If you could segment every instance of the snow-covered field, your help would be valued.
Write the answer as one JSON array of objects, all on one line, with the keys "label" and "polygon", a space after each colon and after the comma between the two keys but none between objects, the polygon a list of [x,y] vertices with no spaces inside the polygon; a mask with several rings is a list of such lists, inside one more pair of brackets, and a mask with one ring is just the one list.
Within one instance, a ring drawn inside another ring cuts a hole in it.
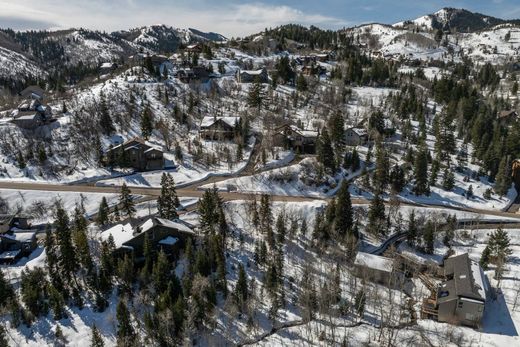
[{"label": "snow-covered field", "polygon": [[44,223],[53,221],[54,204],[60,201],[66,211],[73,211],[76,205],[83,205],[88,216],[97,212],[102,198],[105,197],[109,206],[113,205],[118,202],[118,194],[87,193],[65,192],[39,191],[24,190],[0,189],[0,196],[7,201],[11,210],[15,211],[20,210],[36,218],[31,221],[34,223]]}]

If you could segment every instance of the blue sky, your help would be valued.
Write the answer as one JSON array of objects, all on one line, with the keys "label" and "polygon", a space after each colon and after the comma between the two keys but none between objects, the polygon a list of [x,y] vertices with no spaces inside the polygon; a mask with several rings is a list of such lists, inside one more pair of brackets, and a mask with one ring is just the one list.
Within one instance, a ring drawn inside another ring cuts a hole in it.
[{"label": "blue sky", "polygon": [[463,0],[459,1],[433,0],[424,1],[418,0],[273,0],[253,1],[218,0],[103,0],[0,0],[0,27],[9,27],[20,30],[29,29],[47,29],[79,27],[110,31],[154,24],[165,24],[182,28],[193,27],[201,30],[218,32],[230,37],[242,36],[254,33],[264,28],[289,23],[296,23],[334,29],[370,22],[379,22],[391,24],[406,19],[412,19],[425,14],[432,13],[443,7],[465,8],[474,11],[503,18],[520,18],[520,0]]}]

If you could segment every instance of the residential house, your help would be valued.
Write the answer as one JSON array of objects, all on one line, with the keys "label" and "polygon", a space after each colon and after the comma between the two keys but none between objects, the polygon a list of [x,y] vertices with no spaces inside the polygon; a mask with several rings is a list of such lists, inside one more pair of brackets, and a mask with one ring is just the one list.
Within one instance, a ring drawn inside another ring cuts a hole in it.
[{"label": "residential house", "polygon": [[319,134],[317,131],[309,130],[304,130],[300,129],[295,125],[290,124],[286,124],[276,128],[273,137],[274,145],[280,147],[289,148],[300,153],[306,153],[310,154],[315,153],[317,140]]},{"label": "residential house", "polygon": [[107,164],[114,165],[116,164],[123,167],[131,167],[138,171],[160,170],[164,168],[164,157],[162,151],[154,147],[147,145],[145,141],[139,138],[134,138],[120,145],[118,145],[109,149],[106,154],[106,160]]},{"label": "residential house", "polygon": [[195,53],[200,54],[202,51],[202,47],[199,42],[194,44],[188,45],[185,50],[187,52],[191,53]]},{"label": "residential house", "polygon": [[109,62],[105,62],[100,65],[99,70],[100,75],[104,75],[109,74],[114,71],[117,67],[117,64],[115,63]]},{"label": "residential house", "polygon": [[194,231],[185,223],[178,220],[172,221],[156,217],[147,217],[143,219],[129,219],[116,225],[101,233],[101,239],[107,241],[111,235],[115,244],[115,250],[117,255],[133,254],[135,262],[140,262],[143,258],[143,251],[146,236],[156,251],[162,250],[168,255],[176,255],[180,249],[184,246],[187,240],[195,236]]},{"label": "residential house", "polygon": [[31,85],[26,88],[19,93],[21,97],[25,99],[29,99],[42,100],[44,97],[44,90],[40,87],[36,85]]},{"label": "residential house", "polygon": [[238,82],[241,83],[252,83],[258,81],[261,83],[268,83],[268,75],[267,71],[265,67],[262,68],[257,70],[238,70],[236,76]]},{"label": "residential house", "polygon": [[12,263],[21,257],[30,255],[37,245],[36,242],[36,232],[30,228],[30,225],[26,217],[11,215],[0,215],[0,263]]},{"label": "residential house", "polygon": [[500,112],[499,112],[498,116],[499,122],[503,125],[510,125],[514,123],[518,118],[518,113],[514,110],[504,110]]},{"label": "residential house", "polygon": [[367,143],[368,139],[368,133],[366,129],[358,127],[351,127],[353,128],[348,128],[345,133],[345,144],[348,146],[354,146],[363,145]]},{"label": "residential house", "polygon": [[487,280],[483,271],[478,263],[470,259],[467,253],[445,259],[443,269],[444,280],[439,286],[432,289],[432,296],[423,300],[421,314],[423,318],[434,318],[441,322],[447,322],[453,324],[458,324],[478,327],[484,314],[485,307],[489,290]]},{"label": "residential house", "polygon": [[236,132],[236,128],[241,122],[241,117],[221,117],[207,116],[202,119],[200,126],[200,136],[205,139],[210,140],[223,140],[225,139],[230,140],[234,138]]},{"label": "residential house", "polygon": [[173,67],[173,65],[167,56],[154,54],[152,55],[142,53],[138,53],[129,57],[129,61],[136,66],[142,66],[146,64],[148,59],[150,60],[152,66],[157,69],[162,73],[164,68],[169,68]]},{"label": "residential house", "polygon": [[20,128],[33,130],[41,126],[49,124],[55,121],[53,117],[52,110],[50,106],[42,104],[42,98],[30,97],[22,102],[15,111],[13,111],[11,115],[12,117],[11,122],[15,124]]},{"label": "residential house", "polygon": [[363,252],[358,252],[354,262],[354,272],[356,276],[364,279],[370,281],[393,287],[402,287],[405,278],[401,272],[394,268],[394,260],[390,258]]},{"label": "residential house", "polygon": [[448,258],[444,262],[444,276],[445,280],[437,290],[438,320],[442,322],[459,323],[465,325],[478,326],[483,316],[487,297],[488,287],[484,272],[478,263],[470,259],[467,253]]},{"label": "residential house", "polygon": [[185,83],[189,83],[195,81],[199,81],[203,83],[206,83],[209,79],[209,73],[205,67],[199,66],[197,66],[190,69],[182,69],[177,71],[176,76],[178,79]]}]

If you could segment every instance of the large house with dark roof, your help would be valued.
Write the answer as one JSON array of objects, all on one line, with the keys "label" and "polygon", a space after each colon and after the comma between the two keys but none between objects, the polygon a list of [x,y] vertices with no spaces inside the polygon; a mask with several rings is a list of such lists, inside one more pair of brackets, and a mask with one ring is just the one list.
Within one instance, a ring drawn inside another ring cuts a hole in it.
[{"label": "large house with dark roof", "polygon": [[484,313],[488,292],[488,285],[487,280],[483,271],[479,264],[469,258],[468,254],[461,254],[444,260],[444,266],[443,270],[444,280],[438,288],[433,291],[434,297],[424,300],[422,311],[429,317],[437,318],[438,321],[477,327],[479,326]]},{"label": "large house with dark roof", "polygon": [[368,140],[368,133],[366,129],[358,127],[353,127],[348,129],[347,129],[345,133],[345,144],[348,146],[356,146],[366,144]]},{"label": "large house with dark roof", "polygon": [[239,70],[236,75],[237,81],[240,83],[252,83],[258,81],[261,83],[268,83],[269,77],[268,79],[268,74],[266,69],[265,67],[257,70]]},{"label": "large house with dark roof", "polygon": [[147,236],[153,248],[158,251],[162,250],[168,255],[175,255],[178,251],[186,243],[187,239],[195,236],[193,230],[184,222],[177,220],[173,221],[156,217],[148,217],[141,219],[129,219],[120,223],[101,233],[101,239],[105,241],[112,237],[114,241],[116,255],[132,254],[136,262],[142,261],[145,238]]},{"label": "large house with dark roof", "polygon": [[147,145],[145,141],[139,138],[134,138],[124,143],[111,148],[106,152],[106,160],[107,164],[117,164],[123,167],[131,167],[138,171],[160,170],[164,168],[164,157],[162,151],[154,147]]},{"label": "large house with dark roof", "polygon": [[315,153],[317,140],[319,133],[313,130],[304,130],[299,128],[295,125],[289,124],[285,124],[275,129],[273,136],[274,145],[277,146],[293,150],[300,153]]},{"label": "large house with dark roof", "polygon": [[235,132],[236,128],[241,122],[241,117],[221,117],[207,116],[202,119],[200,126],[200,136],[205,139],[210,140],[225,140],[223,139],[231,140],[235,136]]},{"label": "large house with dark roof", "polygon": [[0,215],[0,263],[12,263],[22,257],[29,255],[36,247],[36,234],[35,230],[32,230],[27,218],[13,215]]}]

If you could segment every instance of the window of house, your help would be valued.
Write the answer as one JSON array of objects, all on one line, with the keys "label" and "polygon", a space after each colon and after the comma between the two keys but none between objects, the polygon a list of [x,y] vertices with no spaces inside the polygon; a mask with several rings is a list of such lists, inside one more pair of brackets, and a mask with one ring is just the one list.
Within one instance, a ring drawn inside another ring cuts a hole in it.
[{"label": "window of house", "polygon": [[463,306],[463,302],[459,300],[458,303],[458,308],[462,308]]}]

